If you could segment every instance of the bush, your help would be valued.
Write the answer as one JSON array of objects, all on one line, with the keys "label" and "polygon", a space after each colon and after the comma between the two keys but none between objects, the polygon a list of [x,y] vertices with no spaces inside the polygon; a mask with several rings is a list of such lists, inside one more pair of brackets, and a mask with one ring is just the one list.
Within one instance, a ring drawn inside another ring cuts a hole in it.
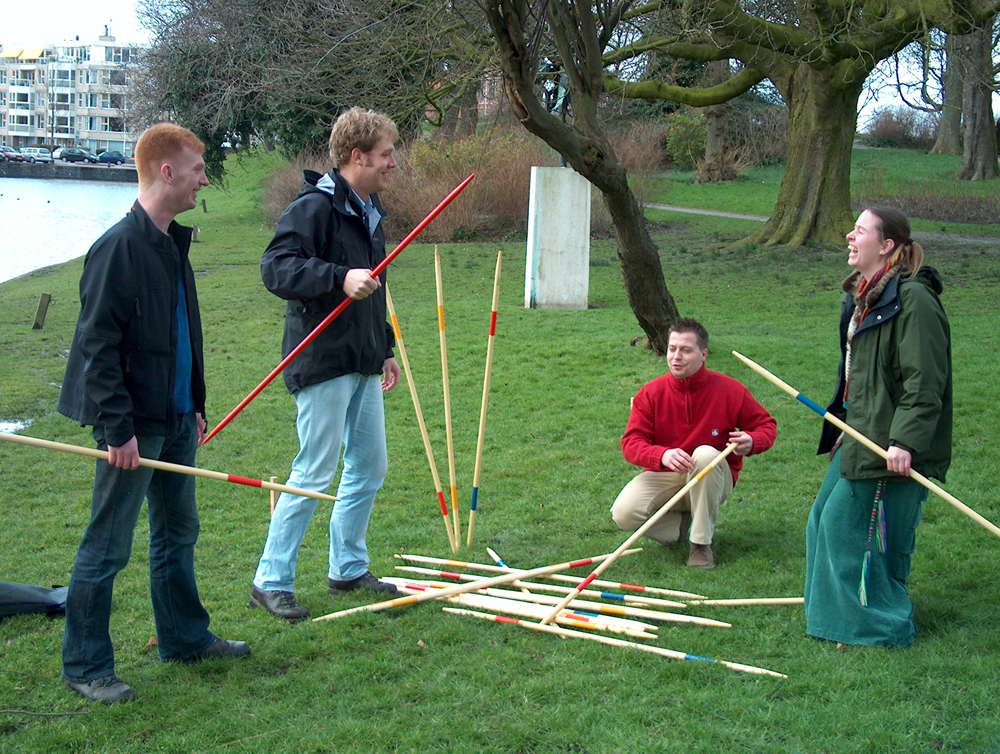
[{"label": "bush", "polygon": [[707,129],[706,120],[702,112],[689,108],[685,108],[669,115],[667,119],[666,150],[667,155],[674,167],[684,170],[689,170],[695,167],[697,161],[704,155],[706,143],[706,135]]},{"label": "bush", "polygon": [[938,122],[935,116],[913,110],[904,106],[881,108],[875,111],[864,133],[859,135],[859,141],[868,146],[887,148],[921,149],[930,150],[935,142]]},{"label": "bush", "polygon": [[265,182],[262,193],[262,201],[266,222],[274,229],[281,214],[296,196],[302,186],[303,180],[302,174],[304,170],[313,170],[321,173],[329,171],[332,165],[332,161],[328,154],[319,153],[298,156],[276,171],[269,180]]},{"label": "bush", "polygon": [[555,165],[556,161],[551,151],[539,141],[522,134],[497,135],[486,133],[457,141],[422,140],[398,150],[399,169],[381,198],[387,210],[387,234],[394,238],[401,238],[418,223],[457,185],[473,171],[478,176],[421,235],[422,240],[445,242],[476,237],[497,237],[526,230],[530,184],[530,170],[533,165]]},{"label": "bush", "polygon": [[786,158],[788,129],[788,111],[786,106],[751,100],[744,105],[743,96],[730,102],[727,112],[724,140],[727,150],[734,150],[740,157],[738,162],[749,166],[781,163]]}]

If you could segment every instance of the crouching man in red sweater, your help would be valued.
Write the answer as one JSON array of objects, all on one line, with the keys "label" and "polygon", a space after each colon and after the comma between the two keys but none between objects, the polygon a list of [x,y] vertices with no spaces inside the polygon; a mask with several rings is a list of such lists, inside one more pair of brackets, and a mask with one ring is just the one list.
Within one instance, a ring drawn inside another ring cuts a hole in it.
[{"label": "crouching man in red sweater", "polygon": [[645,469],[622,489],[611,510],[614,521],[622,530],[635,531],[733,441],[739,447],[707,475],[644,535],[662,544],[690,540],[689,567],[711,569],[716,565],[711,547],[718,511],[735,486],[745,456],[765,452],[776,442],[776,422],[741,383],[731,377],[704,368],[708,352],[708,331],[695,319],[679,319],[669,328],[668,353],[669,372],[645,385],[635,397],[621,447],[626,461]]}]

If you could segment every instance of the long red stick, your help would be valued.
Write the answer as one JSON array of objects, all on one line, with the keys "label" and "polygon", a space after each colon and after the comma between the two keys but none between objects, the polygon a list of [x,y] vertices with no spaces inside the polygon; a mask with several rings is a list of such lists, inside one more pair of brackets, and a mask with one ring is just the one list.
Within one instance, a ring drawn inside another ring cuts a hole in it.
[{"label": "long red stick", "polygon": [[[344,300],[272,370],[258,386],[253,390],[206,436],[205,443],[210,440],[234,418],[295,358],[354,300],[348,297]],[[395,248],[371,273],[371,277],[377,278],[394,259],[451,201],[458,196],[475,177],[473,172],[443,199]]]}]

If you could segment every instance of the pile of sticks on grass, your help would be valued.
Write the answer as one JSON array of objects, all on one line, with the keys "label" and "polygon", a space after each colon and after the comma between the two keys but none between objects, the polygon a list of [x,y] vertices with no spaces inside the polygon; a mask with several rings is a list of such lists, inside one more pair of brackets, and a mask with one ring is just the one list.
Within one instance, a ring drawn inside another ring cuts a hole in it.
[{"label": "pile of sticks on grass", "polygon": [[[673,611],[684,610],[690,605],[802,605],[801,597],[759,599],[711,600],[700,594],[647,586],[568,576],[557,572],[608,560],[609,555],[526,570],[509,568],[490,550],[498,566],[399,553],[395,557],[403,561],[500,575],[490,577],[410,565],[397,566],[397,570],[430,578],[383,578],[406,596],[380,603],[352,608],[314,619],[323,621],[361,612],[373,612],[432,599],[444,600],[459,607],[444,607],[445,612],[501,623],[513,624],[532,630],[630,648],[672,659],[719,664],[741,672],[785,678],[783,674],[764,668],[705,657],[606,635],[613,634],[646,641],[657,641],[657,623],[667,623],[731,629],[730,623]],[[538,577],[577,585],[573,587],[528,580]],[[561,606],[563,598],[545,592],[571,595],[569,602]],[[516,591],[494,588],[502,583],[520,589]],[[620,555],[636,554],[640,549],[623,550]],[[585,581],[601,590],[584,588]],[[618,589],[622,592],[608,592],[605,588]],[[550,605],[559,605],[552,615]],[[594,599],[579,600],[576,595]]]}]

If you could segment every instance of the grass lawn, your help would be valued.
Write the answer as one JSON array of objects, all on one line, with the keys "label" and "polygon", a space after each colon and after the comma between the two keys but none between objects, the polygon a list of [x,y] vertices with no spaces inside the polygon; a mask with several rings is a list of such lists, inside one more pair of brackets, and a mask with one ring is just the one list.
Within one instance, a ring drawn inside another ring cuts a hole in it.
[{"label": "grass lawn", "polygon": [[[251,658],[189,666],[161,665],[148,640],[154,635],[148,585],[147,524],[140,518],[132,561],[117,579],[112,619],[118,674],[137,690],[138,702],[103,708],[69,693],[59,679],[63,620],[30,616],[0,622],[0,750],[7,752],[592,752],[991,752],[1000,750],[997,539],[937,498],[926,502],[910,584],[920,633],[909,650],[848,649],[807,638],[801,607],[692,608],[689,612],[730,622],[732,629],[661,627],[658,646],[778,670],[789,679],[766,678],[445,615],[435,603],[327,622],[289,625],[245,606],[251,578],[267,533],[268,497],[256,490],[201,479],[198,495],[202,529],[197,556],[199,588],[218,635],[250,641]],[[485,563],[490,545],[512,566],[530,567],[613,551],[625,538],[607,512],[618,491],[635,474],[618,450],[631,395],[666,366],[631,339],[642,334],[625,299],[613,244],[592,244],[589,311],[536,311],[523,309],[523,243],[442,245],[455,452],[462,505],[468,510],[496,252],[504,250],[504,269],[475,544],[457,558]],[[804,572],[804,527],[826,461],[814,455],[820,419],[732,358],[736,348],[821,404],[835,382],[839,283],[847,273],[845,254],[821,249],[750,249],[733,246],[754,224],[688,216],[655,227],[667,282],[683,315],[699,316],[712,334],[709,366],[742,379],[779,421],[778,442],[769,453],[751,458],[720,516],[713,572],[688,571],[686,548],[655,545],[612,566],[605,578],[700,592],[716,598],[801,595]],[[230,178],[228,192],[205,189],[209,212],[179,218],[202,227],[202,242],[192,248],[204,327],[211,426],[230,410],[279,361],[284,305],[261,286],[257,264],[271,233],[260,220],[259,185],[274,162],[247,160]],[[995,485],[1000,459],[995,442],[1000,262],[993,247],[927,245],[928,258],[944,275],[955,371],[955,448],[947,489],[993,522],[1000,521]],[[32,420],[26,435],[90,446],[89,433],[54,412],[79,304],[76,292],[82,259],[0,285],[0,420]],[[88,514],[93,465],[73,456],[0,443],[0,480],[7,509],[0,537],[2,579],[31,584],[66,584]],[[389,575],[396,551],[447,557],[449,553],[409,393],[402,385],[386,401],[390,471],[377,502],[367,539],[375,573]],[[443,481],[447,475],[432,247],[414,244],[389,268],[390,285]],[[199,466],[246,476],[285,478],[297,448],[294,403],[278,380],[199,453]],[[376,600],[325,594],[328,506],[320,505],[299,557],[296,595],[318,615]],[[43,331],[30,329],[40,292],[54,295]]]}]

